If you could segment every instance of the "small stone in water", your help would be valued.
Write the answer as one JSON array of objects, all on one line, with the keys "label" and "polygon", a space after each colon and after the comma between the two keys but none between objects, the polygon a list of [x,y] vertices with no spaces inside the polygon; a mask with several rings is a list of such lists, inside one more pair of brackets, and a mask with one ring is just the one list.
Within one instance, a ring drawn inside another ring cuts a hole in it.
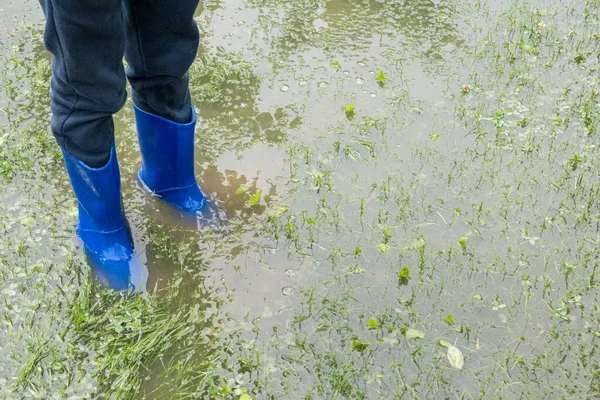
[{"label": "small stone in water", "polygon": [[292,287],[286,286],[288,287],[283,287],[282,290],[283,295],[288,296],[294,295],[295,291]]},{"label": "small stone in water", "polygon": [[362,85],[364,84],[364,80],[362,78],[358,77],[356,80],[356,82],[358,85]]},{"label": "small stone in water", "polygon": [[291,269],[289,269],[285,271],[285,274],[290,277],[293,277],[295,274],[295,270]]},{"label": "small stone in water", "polygon": [[291,88],[287,85],[282,85],[280,89],[282,93],[283,92],[286,92]]},{"label": "small stone in water", "polygon": [[303,86],[307,84],[308,83],[305,79],[301,79],[299,82],[300,85]]},{"label": "small stone in water", "polygon": [[370,96],[370,97],[375,98],[376,96],[376,94],[375,93],[371,93]]},{"label": "small stone in water", "polygon": [[324,88],[328,86],[328,83],[323,81],[321,82],[319,82],[318,85],[319,87]]}]

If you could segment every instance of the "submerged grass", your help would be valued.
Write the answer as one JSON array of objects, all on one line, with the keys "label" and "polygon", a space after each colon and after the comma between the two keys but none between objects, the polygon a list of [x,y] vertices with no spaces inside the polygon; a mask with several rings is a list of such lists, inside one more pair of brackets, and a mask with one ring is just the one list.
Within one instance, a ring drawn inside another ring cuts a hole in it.
[{"label": "submerged grass", "polygon": [[[140,395],[156,398],[189,398],[199,394],[199,390],[208,386],[214,371],[215,361],[221,355],[207,345],[209,340],[202,330],[208,325],[201,307],[182,306],[182,299],[172,287],[166,296],[123,296],[119,294],[102,294],[95,299],[78,304],[71,312],[71,323],[77,344],[82,344],[88,352],[93,352],[93,361],[98,372],[98,391],[111,394],[110,398],[132,398]],[[154,379],[163,383],[156,387],[145,387],[146,379]]]}]

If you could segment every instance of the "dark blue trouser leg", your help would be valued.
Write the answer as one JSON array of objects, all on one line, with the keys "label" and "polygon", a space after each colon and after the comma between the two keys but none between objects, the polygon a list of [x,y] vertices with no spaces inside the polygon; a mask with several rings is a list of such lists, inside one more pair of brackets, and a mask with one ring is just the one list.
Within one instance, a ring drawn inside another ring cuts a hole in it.
[{"label": "dark blue trouser leg", "polygon": [[52,113],[51,128],[59,145],[68,153],[92,167],[101,167],[108,161],[114,136],[114,127],[112,117],[123,105],[126,99],[126,82],[122,60],[125,47],[125,26],[121,0],[40,0],[46,19],[44,38],[45,47],[53,54],[53,74],[51,84],[51,107]]},{"label": "dark blue trouser leg", "polygon": [[199,33],[192,16],[199,0],[39,0],[47,19],[44,34],[45,46],[54,55],[51,99],[52,117],[51,129],[59,145],[68,153],[92,167],[101,167],[108,161],[114,136],[113,114],[120,110],[126,99],[125,73],[122,60],[125,54],[128,62],[127,75],[132,85],[134,102],[141,109],[180,123],[190,122],[191,116],[191,103],[188,88],[187,71],[196,55]]},{"label": "dark blue trouser leg", "polygon": [[125,0],[124,7],[127,35],[125,53],[127,64],[126,74],[131,84],[133,102],[140,109],[178,123],[188,123],[192,120],[191,100],[188,88],[188,70],[196,56],[199,42],[199,30],[193,18],[199,0]]}]

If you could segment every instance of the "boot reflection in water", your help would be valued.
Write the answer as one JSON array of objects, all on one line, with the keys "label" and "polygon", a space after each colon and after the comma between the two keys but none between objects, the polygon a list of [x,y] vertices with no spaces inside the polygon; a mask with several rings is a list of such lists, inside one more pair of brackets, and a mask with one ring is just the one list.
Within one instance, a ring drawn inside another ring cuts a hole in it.
[{"label": "boot reflection in water", "polygon": [[[103,0],[39,0],[45,15],[44,45],[53,54],[51,92],[51,129],[63,153],[66,167],[78,203],[79,219],[77,230],[94,276],[110,287],[119,290],[130,288],[138,267],[131,233],[125,215],[121,194],[120,172],[115,147],[113,115],[122,108],[126,99],[126,78],[130,81],[143,163],[138,176],[144,188],[179,211],[190,214],[201,210],[205,202],[194,175],[194,143],[195,115],[188,87],[188,70],[196,56],[200,33],[193,17],[199,0]],[[127,62],[127,71],[123,65],[123,56]]]}]

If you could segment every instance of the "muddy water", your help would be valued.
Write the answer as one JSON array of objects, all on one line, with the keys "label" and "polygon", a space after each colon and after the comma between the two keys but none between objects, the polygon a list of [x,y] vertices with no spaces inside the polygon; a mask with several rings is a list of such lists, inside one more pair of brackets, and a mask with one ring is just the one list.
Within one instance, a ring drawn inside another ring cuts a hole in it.
[{"label": "muddy water", "polygon": [[[457,397],[542,398],[583,397],[598,394],[596,353],[598,325],[596,268],[597,230],[597,138],[598,42],[591,36],[599,30],[597,9],[548,1],[457,2],[451,1],[318,1],[236,0],[203,2],[196,16],[203,37],[191,88],[198,111],[196,166],[198,181],[210,200],[210,209],[190,222],[142,192],[134,179],[140,163],[130,103],[115,117],[125,202],[142,267],[139,275],[147,291],[166,288],[168,281],[182,275],[184,287],[205,286],[213,312],[228,316],[220,328],[235,359],[260,357],[263,363],[249,370],[223,367],[219,374],[230,386],[247,388],[257,398],[434,398]],[[63,239],[74,219],[65,175],[40,184],[65,202]],[[210,94],[201,68],[214,60],[228,65],[228,74],[218,67],[207,76],[228,75]],[[464,369],[454,369],[439,339],[456,344],[466,358]],[[147,391],[175,384],[151,378]],[[9,14],[28,13],[28,8],[6,5]],[[409,271],[410,279],[398,279],[402,267]],[[11,189],[11,203],[20,197]],[[260,192],[260,202],[249,200]]]}]

